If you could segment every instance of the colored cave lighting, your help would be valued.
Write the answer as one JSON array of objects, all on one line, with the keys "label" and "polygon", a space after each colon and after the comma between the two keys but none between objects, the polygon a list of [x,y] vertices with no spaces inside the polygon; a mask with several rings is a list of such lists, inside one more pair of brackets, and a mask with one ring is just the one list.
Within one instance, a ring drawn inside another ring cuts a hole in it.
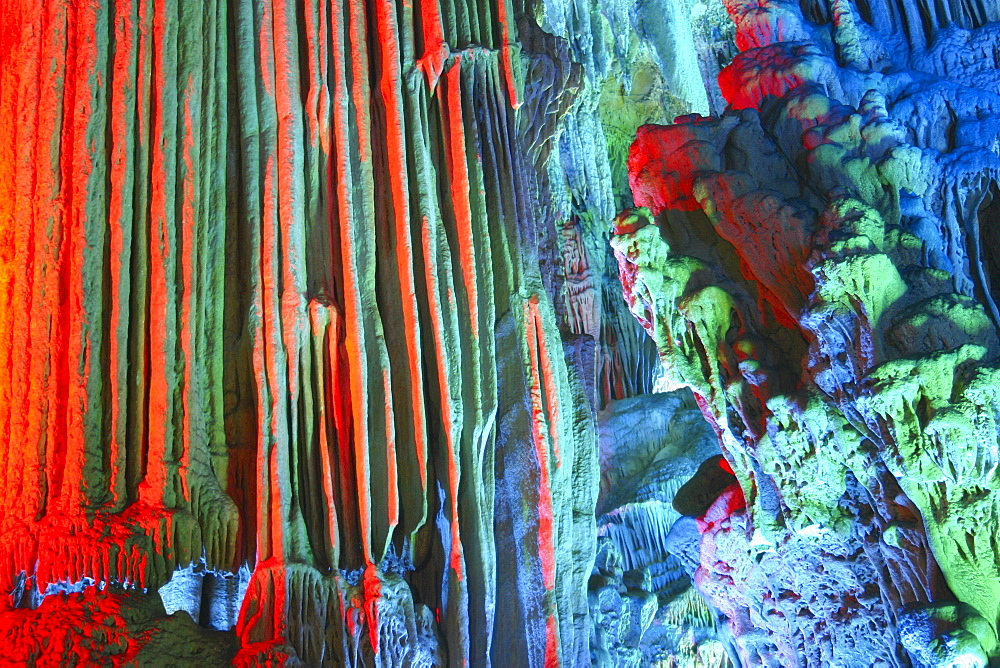
[{"label": "colored cave lighting", "polygon": [[0,0],[0,665],[611,666],[981,666],[1000,661],[1000,338],[1000,4],[987,0],[255,0]]}]

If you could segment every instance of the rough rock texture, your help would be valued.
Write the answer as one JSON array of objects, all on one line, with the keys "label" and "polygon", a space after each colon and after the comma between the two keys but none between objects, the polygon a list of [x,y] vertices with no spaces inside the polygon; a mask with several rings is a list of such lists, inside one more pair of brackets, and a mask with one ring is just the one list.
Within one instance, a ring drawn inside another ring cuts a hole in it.
[{"label": "rough rock texture", "polygon": [[[640,396],[610,403],[598,415],[601,479],[601,488],[598,500],[598,555],[589,586],[594,634],[591,659],[600,665],[650,665],[673,658],[689,665],[721,665],[726,652],[717,639],[716,612],[710,609],[690,585],[691,570],[671,543],[671,528],[682,513],[676,509],[683,494],[686,480],[698,471],[700,462],[719,450],[716,437],[701,415],[691,393],[659,393]],[[718,454],[710,461],[711,467],[732,478],[718,467]]]},{"label": "rough rock texture", "polygon": [[168,616],[157,598],[113,587],[100,591],[92,586],[80,592],[47,596],[36,609],[7,610],[0,619],[0,644],[5,665],[193,665],[216,666],[229,664],[238,648],[233,635],[200,628],[184,611]]},{"label": "rough rock texture", "polygon": [[[599,486],[597,410],[653,389],[655,350],[624,307],[606,224],[630,200],[626,154],[638,125],[693,111],[721,111],[715,75],[734,52],[722,6],[649,0],[550,0],[502,2],[222,0],[2,0],[0,15],[0,587],[0,615],[15,621],[64,591],[99,598],[112,586],[142,592],[209,629],[235,629],[242,664],[273,659],[294,663],[536,665],[587,663],[592,629],[587,591],[596,551],[595,506]],[[67,661],[88,642],[81,624],[67,622],[67,646],[46,645],[38,661]],[[131,661],[113,642],[86,661]]]},{"label": "rough rock texture", "polygon": [[994,199],[998,162],[995,32],[996,4],[938,3],[936,13],[920,3],[793,3],[727,2],[741,52],[719,75],[720,88],[732,107],[720,116],[680,118],[677,125],[640,127],[628,161],[636,208],[618,215],[613,242],[629,307],[656,343],[667,380],[692,389],[738,481],[696,518],[700,535],[695,583],[709,601],[726,615],[741,661],[750,665],[907,665],[910,661],[978,666],[995,653],[1000,602],[997,538],[1000,440],[996,324]]},{"label": "rough rock texture", "polygon": [[[211,610],[215,583],[247,562],[253,570],[235,627],[241,663],[265,660],[386,665],[487,663],[493,651],[521,665],[577,663],[589,654],[586,587],[594,556],[597,476],[593,414],[571,345],[564,346],[533,246],[537,221],[524,179],[527,140],[515,110],[524,103],[524,73],[511,3],[273,2],[7,1],[1,7],[0,236],[0,587],[45,592],[55,584],[113,583],[153,591],[194,563],[200,575],[174,582],[189,613]],[[6,616],[39,603],[37,595],[0,598]],[[69,660],[71,649],[48,645],[45,661]]]},{"label": "rough rock texture", "polygon": [[0,658],[28,662],[355,665],[846,665],[981,662],[995,655],[1000,596],[997,527],[997,324],[1000,320],[1000,8],[979,0],[722,0],[414,0],[0,0],[0,589]]}]

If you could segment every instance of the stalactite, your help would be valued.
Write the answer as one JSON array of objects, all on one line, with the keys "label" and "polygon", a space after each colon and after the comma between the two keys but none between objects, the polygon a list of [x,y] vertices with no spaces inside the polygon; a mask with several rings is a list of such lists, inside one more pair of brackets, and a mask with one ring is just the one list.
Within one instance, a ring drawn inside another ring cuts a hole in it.
[{"label": "stalactite", "polygon": [[996,248],[1000,34],[996,6],[977,0],[720,0],[416,0],[0,0],[0,588],[0,655],[22,663],[234,662],[238,665],[678,665],[984,662],[997,653],[998,547],[981,527],[996,528],[998,302]]},{"label": "stalactite", "polygon": [[[362,2],[239,2],[6,3],[4,9],[4,153],[2,290],[4,503],[0,560],[8,592],[22,573],[42,592],[52,583],[82,581],[155,589],[192,561],[221,576],[248,561],[253,572],[238,623],[239,662],[273,659],[390,665],[484,662],[497,650],[549,665],[587,655],[585,587],[594,548],[592,508],[597,488],[591,413],[574,408],[579,392],[532,255],[521,253],[522,234],[533,224],[526,196],[516,186],[525,160],[516,118],[524,84],[510,5]],[[517,586],[537,625],[495,615],[498,583],[497,549],[523,551]],[[497,471],[510,459],[535,488],[497,488]],[[519,535],[496,533],[496,515],[519,513]],[[521,425],[514,433],[497,428],[499,416]]]}]

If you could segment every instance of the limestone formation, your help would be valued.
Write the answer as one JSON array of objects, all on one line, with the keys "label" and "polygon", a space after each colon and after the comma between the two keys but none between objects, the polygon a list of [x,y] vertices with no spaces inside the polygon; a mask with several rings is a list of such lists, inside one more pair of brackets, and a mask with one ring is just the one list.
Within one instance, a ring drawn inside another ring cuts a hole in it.
[{"label": "limestone formation", "polygon": [[[994,7],[955,6],[945,24],[914,27],[905,11],[921,8],[866,6],[867,17],[846,1],[821,23],[792,3],[729,3],[741,52],[718,77],[730,108],[718,117],[690,117],[673,126],[641,127],[628,162],[636,208],[619,215],[613,242],[629,307],[655,341],[665,375],[674,385],[692,388],[746,497],[746,509],[723,492],[698,519],[700,564],[693,578],[703,594],[725,614],[743,663],[757,665],[897,665],[912,660],[943,665],[983,662],[996,651],[998,478],[997,321],[993,292],[992,192],[997,178],[996,129],[989,110],[996,109],[995,61],[954,77],[933,63],[944,39],[955,49],[948,58],[969,61],[978,41],[990,39]],[[949,605],[980,621],[973,633],[951,617],[949,629],[929,621]],[[871,21],[878,12],[903,10],[903,21]]]},{"label": "limestone formation", "polygon": [[[513,4],[447,3],[108,0],[92,2],[3,2],[1,179],[0,450],[0,580],[7,591],[86,582],[154,593],[173,576],[167,599],[190,571],[184,610],[227,620],[240,587],[225,585],[245,563],[252,571],[235,626],[241,664],[275,658],[307,664],[484,664],[495,651],[519,661],[574,663],[588,655],[586,584],[595,550],[594,511],[597,481],[593,418],[566,354],[530,239],[536,224],[524,178],[523,132],[517,125],[525,87]],[[121,655],[80,641],[83,650],[49,646],[40,660],[120,661]],[[0,598],[4,610],[35,605],[36,596]],[[219,583],[234,590],[213,605]]]},{"label": "limestone formation", "polygon": [[0,0],[0,660],[20,665],[226,665],[472,666],[983,665],[999,660],[1000,574],[998,471],[1000,460],[1000,5],[984,0],[336,0]]}]

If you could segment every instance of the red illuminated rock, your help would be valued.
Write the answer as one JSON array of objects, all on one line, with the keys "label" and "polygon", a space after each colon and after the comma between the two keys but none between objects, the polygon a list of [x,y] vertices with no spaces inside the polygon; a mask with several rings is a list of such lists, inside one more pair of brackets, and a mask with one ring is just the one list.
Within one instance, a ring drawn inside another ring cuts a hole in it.
[{"label": "red illuminated rock", "polygon": [[[582,387],[568,366],[550,297],[539,281],[537,259],[518,248],[529,200],[510,185],[523,171],[515,111],[522,103],[521,61],[512,5],[464,7],[461,17],[433,0],[403,7],[389,2],[14,2],[3,2],[0,86],[0,295],[0,586],[11,592],[20,577],[42,593],[54,584],[116,583],[155,592],[177,569],[192,566],[193,585],[170,594],[211,609],[209,577],[224,577],[246,562],[253,571],[235,630],[241,647],[235,661],[371,662],[383,665],[482,664],[497,650],[516,662],[572,663],[587,653],[585,584],[594,549],[593,512],[597,483],[591,410],[574,405]],[[28,611],[9,609],[38,602],[21,595],[2,598],[3,620],[25,638],[39,632]],[[86,615],[52,623],[67,637],[98,632]],[[115,630],[132,651],[146,638],[127,627]],[[39,660],[63,661],[74,655],[49,646]],[[86,596],[113,607],[115,600],[88,587]],[[501,580],[505,613],[496,615]]]}]

